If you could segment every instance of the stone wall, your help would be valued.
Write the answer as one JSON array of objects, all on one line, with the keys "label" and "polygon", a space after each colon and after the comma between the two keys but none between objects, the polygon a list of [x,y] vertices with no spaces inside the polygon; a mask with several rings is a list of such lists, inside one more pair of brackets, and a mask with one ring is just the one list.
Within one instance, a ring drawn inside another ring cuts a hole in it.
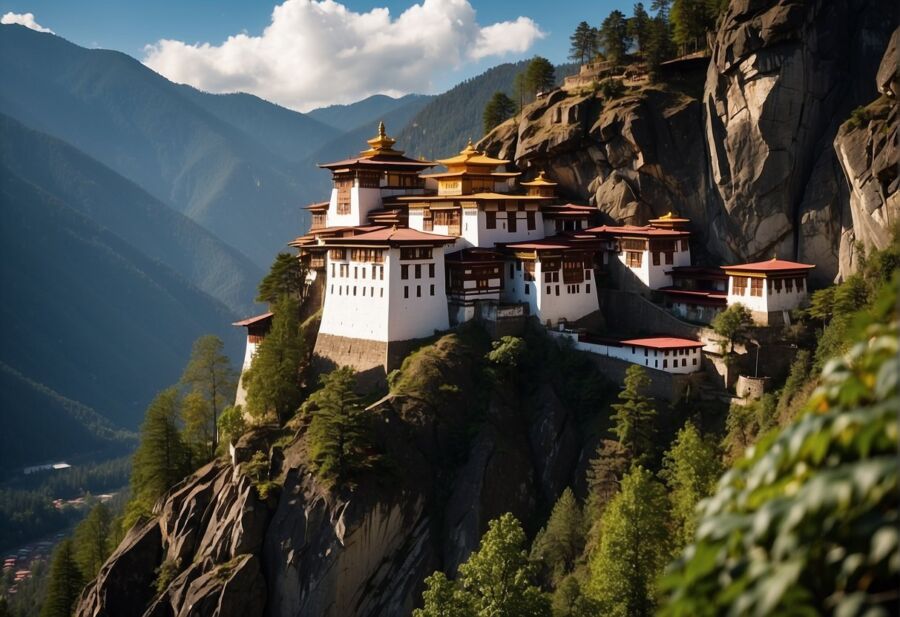
[{"label": "stone wall", "polygon": [[316,373],[323,373],[344,366],[351,366],[358,374],[358,382],[362,388],[376,387],[386,383],[388,351],[388,342],[375,341],[338,336],[319,332],[314,349],[313,367]]},{"label": "stone wall", "polygon": [[737,380],[736,389],[736,394],[740,397],[749,400],[756,400],[761,399],[764,394],[768,391],[771,381],[771,377],[755,377],[744,375],[740,375]]},{"label": "stone wall", "polygon": [[610,289],[602,289],[599,295],[600,307],[610,331],[623,330],[622,334],[634,335],[645,334],[663,334],[706,341],[710,333],[706,329],[684,322],[657,305],[640,296],[630,292]]},{"label": "stone wall", "polygon": [[[704,373],[682,374],[673,374],[651,368],[643,367],[650,379],[650,385],[646,393],[655,398],[671,401],[679,400],[689,385],[696,384],[705,378]],[[614,383],[624,383],[625,373],[632,363],[615,358],[585,352],[587,357],[593,362],[604,375]]]}]

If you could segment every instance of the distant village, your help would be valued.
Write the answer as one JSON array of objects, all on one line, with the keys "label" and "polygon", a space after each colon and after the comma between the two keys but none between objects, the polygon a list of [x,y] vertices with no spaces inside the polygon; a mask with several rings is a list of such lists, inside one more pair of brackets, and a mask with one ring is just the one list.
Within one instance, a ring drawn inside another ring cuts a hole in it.
[{"label": "distant village", "polygon": [[[807,277],[812,265],[777,259],[704,268],[691,262],[691,221],[671,212],[640,225],[591,225],[599,211],[594,206],[566,203],[558,197],[554,180],[539,170],[526,180],[518,171],[505,171],[511,161],[490,157],[469,143],[458,155],[432,162],[406,157],[382,125],[359,156],[319,165],[332,173],[333,187],[329,201],[308,205],[312,223],[308,232],[291,242],[307,269],[308,295],[323,308],[314,354],[338,366],[351,366],[364,378],[383,380],[421,340],[476,319],[495,335],[515,331],[515,324],[534,318],[552,334],[591,354],[673,375],[701,372],[704,352],[718,353],[721,347],[710,338],[685,336],[678,322],[702,326],[730,306],[744,304],[758,327],[790,325],[790,312],[807,301]],[[629,302],[637,301],[666,311],[670,319],[630,325],[625,331],[661,325],[654,335],[629,338],[600,336],[590,328],[600,310],[600,291],[611,287],[627,294]],[[271,321],[271,312],[235,323],[247,329],[246,370]],[[240,386],[236,403],[243,403],[246,392]],[[425,172],[439,165],[446,171]]]}]

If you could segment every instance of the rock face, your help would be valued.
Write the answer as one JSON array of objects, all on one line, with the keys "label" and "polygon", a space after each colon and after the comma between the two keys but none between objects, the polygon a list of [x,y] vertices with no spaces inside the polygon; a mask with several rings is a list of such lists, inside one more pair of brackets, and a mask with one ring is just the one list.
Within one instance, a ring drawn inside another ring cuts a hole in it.
[{"label": "rock face", "polygon": [[[233,449],[232,460],[219,459],[197,471],[156,504],[153,520],[131,532],[86,591],[77,612],[77,617],[297,617],[408,616],[420,601],[425,578],[438,568],[453,573],[477,546],[490,520],[511,511],[534,533],[539,517],[571,482],[584,448],[572,411],[562,403],[550,381],[540,383],[526,400],[509,389],[500,388],[484,403],[480,360],[486,350],[460,351],[461,345],[444,345],[449,336],[434,345],[444,356],[418,363],[431,368],[412,381],[432,383],[430,388],[388,396],[367,410],[378,451],[385,453],[384,465],[339,488],[322,487],[306,467],[305,425],[289,430],[260,429],[243,437]],[[269,477],[282,486],[262,500],[248,470],[248,463],[259,450],[269,454]],[[484,407],[475,425],[471,409]],[[456,391],[440,390],[444,383],[455,384]]]},{"label": "rock face", "polygon": [[[642,222],[671,210],[691,217],[699,245],[715,257],[712,262],[765,259],[775,254],[815,264],[814,283],[824,284],[852,272],[853,245],[882,246],[874,231],[852,232],[854,225],[881,224],[888,216],[858,216],[874,207],[856,205],[854,177],[866,184],[863,156],[850,172],[834,138],[852,110],[877,98],[876,82],[883,92],[897,92],[897,73],[879,62],[884,55],[896,63],[896,43],[884,54],[898,17],[898,5],[890,0],[732,0],[712,41],[712,53],[705,75],[675,81],[669,87],[647,87],[611,101],[592,96],[567,97],[561,90],[535,102],[518,118],[499,126],[478,145],[490,153],[511,159],[520,169],[545,168],[571,198],[591,201],[608,217],[624,223]],[[702,91],[688,85],[697,78],[706,80]],[[889,139],[882,149],[896,152]]]}]

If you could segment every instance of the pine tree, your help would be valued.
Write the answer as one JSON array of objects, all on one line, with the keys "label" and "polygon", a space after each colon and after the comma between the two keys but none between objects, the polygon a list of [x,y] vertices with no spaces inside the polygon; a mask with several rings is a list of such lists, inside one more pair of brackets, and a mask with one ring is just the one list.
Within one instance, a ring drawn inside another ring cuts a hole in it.
[{"label": "pine tree", "polygon": [[140,443],[134,457],[131,477],[132,499],[126,508],[125,527],[129,527],[141,517],[147,514],[155,501],[185,476],[189,472],[190,462],[190,452],[183,442],[177,424],[181,407],[178,392],[175,388],[170,388],[157,395],[148,408],[141,430]]},{"label": "pine tree", "polygon": [[631,43],[631,39],[628,33],[628,24],[625,16],[620,10],[614,10],[608,16],[601,25],[599,32],[599,40],[601,49],[609,60],[615,63],[622,62],[625,58],[626,54]]},{"label": "pine tree", "polygon": [[303,264],[296,255],[292,255],[288,253],[278,253],[268,273],[259,284],[257,302],[264,302],[274,306],[281,297],[286,295],[291,297],[299,302],[303,300],[306,287],[306,270]]},{"label": "pine tree", "polygon": [[610,440],[602,440],[597,448],[595,456],[590,462],[587,472],[589,495],[586,511],[588,521],[598,520],[607,505],[619,491],[621,481],[630,466],[630,459],[628,451],[618,441]]},{"label": "pine tree", "polygon": [[256,418],[272,417],[282,423],[295,413],[302,399],[301,380],[301,369],[306,356],[305,345],[301,332],[298,301],[285,294],[276,304],[271,329],[259,346],[252,366],[245,376],[247,384],[247,410]]},{"label": "pine tree", "polygon": [[532,550],[532,558],[542,561],[550,574],[550,581],[555,584],[566,574],[570,573],[574,568],[576,561],[582,553],[585,545],[585,532],[582,511],[571,489],[567,487],[556,503],[546,524],[536,538]]},{"label": "pine tree", "polygon": [[745,305],[739,303],[729,306],[729,307],[714,317],[711,325],[716,334],[723,337],[728,345],[727,349],[723,346],[723,352],[733,353],[735,342],[746,342],[749,330],[754,324],[751,312]]},{"label": "pine tree", "polygon": [[609,505],[601,520],[602,530],[600,544],[590,563],[590,578],[588,588],[591,594],[601,605],[603,615],[614,617],[648,617],[654,613],[656,592],[655,582],[670,557],[669,538],[667,527],[667,502],[665,490],[646,469],[637,465],[623,479],[621,491]]},{"label": "pine tree", "polygon": [[649,40],[651,24],[651,20],[642,2],[634,4],[632,17],[628,20],[627,27],[628,36],[635,41],[642,55],[645,54]]},{"label": "pine tree", "polygon": [[443,572],[437,571],[425,579],[425,589],[423,593],[423,608],[414,610],[413,617],[475,617],[475,609],[469,596],[460,590],[456,584],[448,579]]},{"label": "pine tree", "polygon": [[484,134],[488,133],[515,113],[515,102],[502,92],[495,92],[493,96],[487,104],[484,111],[483,118],[483,124]]},{"label": "pine tree", "polygon": [[621,402],[611,405],[615,412],[612,418],[614,425],[613,431],[621,444],[635,463],[643,464],[653,459],[654,451],[655,423],[657,413],[651,398],[646,396],[645,392],[650,383],[650,379],[643,367],[633,364],[627,369],[623,389],[618,396]]},{"label": "pine tree", "polygon": [[471,555],[467,561],[459,567],[461,588],[471,596],[476,617],[551,616],[549,599],[531,582],[535,574],[533,565],[528,561],[525,535],[519,522],[511,513],[506,513],[499,518],[491,521],[477,551]]},{"label": "pine tree", "polygon": [[0,617],[13,617],[10,611],[8,602],[5,596],[0,596]]},{"label": "pine tree", "polygon": [[660,74],[660,65],[673,54],[668,22],[664,16],[657,16],[649,21],[646,47],[642,48],[643,56],[647,65],[648,74],[652,81],[658,81]]},{"label": "pine tree", "polygon": [[320,479],[341,483],[346,482],[357,472],[372,465],[374,461],[371,454],[372,445],[361,400],[354,392],[355,382],[355,372],[349,367],[343,367],[321,377],[321,389],[314,393],[304,407],[311,410],[312,416],[309,430],[311,463]]},{"label": "pine tree", "polygon": [[535,56],[529,63],[525,70],[524,84],[528,94],[533,95],[540,92],[546,91],[552,88],[555,82],[555,69],[551,62],[542,56]]},{"label": "pine tree", "polygon": [[214,458],[218,442],[217,427],[219,412],[234,399],[236,384],[236,375],[229,358],[223,353],[224,345],[221,339],[211,334],[198,338],[194,343],[190,359],[181,377],[181,383],[189,387],[193,393],[200,395],[206,403],[204,407],[195,400],[185,400],[188,405],[186,411],[190,416],[190,422],[185,417],[186,440],[202,454],[202,463]]},{"label": "pine tree", "polygon": [[66,538],[59,545],[54,552],[51,564],[45,599],[39,617],[70,617],[84,585],[84,582],[75,559],[72,541]]},{"label": "pine tree", "polygon": [[213,414],[206,399],[197,392],[190,392],[183,399],[181,403],[181,419],[184,426],[183,439],[190,452],[193,466],[197,467],[214,458],[217,430],[210,424]]},{"label": "pine tree", "polygon": [[561,581],[554,591],[552,601],[552,613],[554,617],[595,617],[599,614],[599,608],[595,602],[584,594],[580,583],[574,574],[570,574]]},{"label": "pine tree", "polygon": [[111,512],[105,504],[99,503],[93,507],[88,515],[75,529],[73,536],[73,544],[75,552],[75,557],[84,580],[90,580],[95,577],[111,552],[111,546],[110,539],[113,521]]},{"label": "pine tree", "polygon": [[596,53],[596,32],[585,20],[579,23],[574,32],[570,37],[570,46],[569,59],[578,62],[583,65]]},{"label": "pine tree", "polygon": [[668,486],[675,548],[680,550],[694,539],[697,520],[696,507],[700,500],[712,494],[716,483],[723,470],[721,465],[719,452],[714,443],[703,438],[693,424],[687,423],[679,432],[669,451],[664,455],[663,468],[660,474]]},{"label": "pine tree", "polygon": [[218,431],[221,438],[220,449],[222,444],[229,444],[239,438],[246,430],[246,425],[241,405],[226,407],[219,418],[218,425]]}]

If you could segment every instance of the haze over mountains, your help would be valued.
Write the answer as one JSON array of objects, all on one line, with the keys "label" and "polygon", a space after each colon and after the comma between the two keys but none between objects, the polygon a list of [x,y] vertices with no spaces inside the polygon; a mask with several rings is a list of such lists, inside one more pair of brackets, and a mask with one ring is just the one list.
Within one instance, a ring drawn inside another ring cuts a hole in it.
[{"label": "haze over mountains", "polygon": [[166,80],[131,57],[115,51],[84,49],[59,37],[14,25],[0,26],[0,130],[0,202],[5,213],[1,272],[5,290],[2,312],[9,335],[0,355],[0,414],[7,429],[0,440],[0,471],[59,457],[76,456],[121,443],[124,429],[135,430],[152,395],[177,380],[195,338],[210,332],[222,337],[236,362],[241,354],[242,336],[229,322],[256,311],[255,288],[276,253],[309,226],[301,206],[327,197],[331,179],[314,164],[358,153],[382,119],[410,155],[436,157],[452,153],[480,134],[483,103],[498,89],[510,92],[519,65],[504,64],[441,95],[373,96],[349,105],[337,105],[301,114],[246,94],[213,95]]}]

